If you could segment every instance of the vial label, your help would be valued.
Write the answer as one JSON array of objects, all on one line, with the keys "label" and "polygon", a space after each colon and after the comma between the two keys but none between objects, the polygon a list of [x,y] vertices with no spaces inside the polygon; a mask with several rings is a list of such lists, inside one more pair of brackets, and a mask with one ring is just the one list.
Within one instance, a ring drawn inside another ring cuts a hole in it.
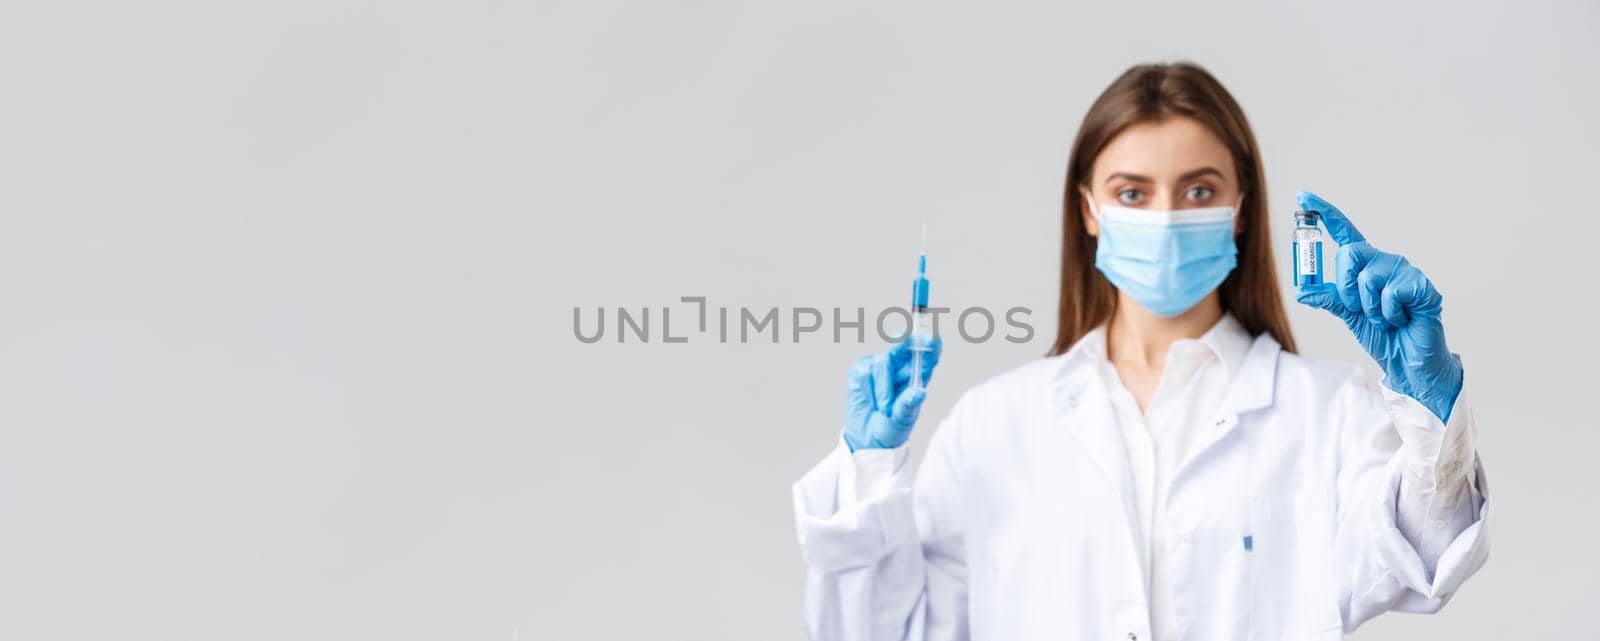
[{"label": "vial label", "polygon": [[1296,285],[1313,285],[1322,283],[1321,266],[1322,240],[1320,230],[1312,228],[1295,229],[1294,236],[1293,251],[1295,259],[1295,277]]}]

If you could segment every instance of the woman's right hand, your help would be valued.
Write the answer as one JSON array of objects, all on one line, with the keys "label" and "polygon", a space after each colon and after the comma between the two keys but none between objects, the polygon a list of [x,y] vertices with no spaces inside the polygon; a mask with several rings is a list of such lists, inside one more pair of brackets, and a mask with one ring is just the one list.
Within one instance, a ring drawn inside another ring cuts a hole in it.
[{"label": "woman's right hand", "polygon": [[[908,339],[895,345],[888,352],[863,356],[849,370],[847,383],[845,424],[843,437],[852,452],[865,448],[891,449],[901,446],[909,437],[925,397],[925,389],[910,389],[913,355]],[[930,350],[923,352],[921,367],[924,387],[930,379],[942,351],[942,341],[936,337],[930,344]]]}]

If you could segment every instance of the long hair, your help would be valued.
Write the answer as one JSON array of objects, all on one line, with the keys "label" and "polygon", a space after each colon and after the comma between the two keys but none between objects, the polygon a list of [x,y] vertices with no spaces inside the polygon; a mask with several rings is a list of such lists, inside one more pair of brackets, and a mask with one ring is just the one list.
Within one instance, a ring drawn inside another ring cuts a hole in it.
[{"label": "long hair", "polygon": [[1239,263],[1219,287],[1222,310],[1232,313],[1252,336],[1268,331],[1287,352],[1296,350],[1276,279],[1266,208],[1266,187],[1258,146],[1242,109],[1220,83],[1204,69],[1191,63],[1137,65],[1120,76],[1098,97],[1085,116],[1070,153],[1065,189],[1058,334],[1049,354],[1061,354],[1089,331],[1112,318],[1117,299],[1114,287],[1094,265],[1097,241],[1084,227],[1081,188],[1088,184],[1094,161],[1107,144],[1130,125],[1178,116],[1193,118],[1214,132],[1230,150],[1243,195],[1239,210],[1243,226],[1236,239]]}]

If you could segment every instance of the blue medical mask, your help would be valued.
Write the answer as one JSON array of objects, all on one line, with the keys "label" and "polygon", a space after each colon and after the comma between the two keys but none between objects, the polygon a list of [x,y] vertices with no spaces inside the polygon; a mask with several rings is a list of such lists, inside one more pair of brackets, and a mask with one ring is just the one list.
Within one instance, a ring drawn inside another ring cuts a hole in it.
[{"label": "blue medical mask", "polygon": [[1167,211],[1110,206],[1099,207],[1091,197],[1088,202],[1100,225],[1095,266],[1120,290],[1126,293],[1151,312],[1164,317],[1176,316],[1189,309],[1220,285],[1237,264],[1234,237],[1235,207],[1216,207]]}]

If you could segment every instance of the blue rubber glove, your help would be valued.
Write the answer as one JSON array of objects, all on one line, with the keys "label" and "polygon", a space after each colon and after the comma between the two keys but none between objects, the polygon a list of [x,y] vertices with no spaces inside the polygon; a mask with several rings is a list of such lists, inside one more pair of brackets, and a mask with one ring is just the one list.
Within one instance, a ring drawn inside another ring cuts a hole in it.
[{"label": "blue rubber glove", "polygon": [[1296,299],[1304,304],[1326,310],[1342,320],[1386,373],[1385,386],[1420,402],[1446,423],[1462,387],[1463,371],[1459,359],[1448,350],[1441,320],[1442,297],[1424,274],[1403,257],[1375,249],[1340,210],[1314,194],[1302,190],[1295,195],[1300,208],[1318,212],[1329,233],[1339,247],[1331,282],[1299,288]]},{"label": "blue rubber glove", "polygon": [[[908,439],[926,394],[925,389],[909,389],[911,374],[912,354],[908,340],[895,345],[885,353],[862,356],[849,370],[847,382],[845,424],[843,437],[852,452],[864,448],[897,448]],[[931,344],[932,350],[924,353],[922,364],[924,388],[931,377],[942,350],[942,341],[936,337]]]}]

